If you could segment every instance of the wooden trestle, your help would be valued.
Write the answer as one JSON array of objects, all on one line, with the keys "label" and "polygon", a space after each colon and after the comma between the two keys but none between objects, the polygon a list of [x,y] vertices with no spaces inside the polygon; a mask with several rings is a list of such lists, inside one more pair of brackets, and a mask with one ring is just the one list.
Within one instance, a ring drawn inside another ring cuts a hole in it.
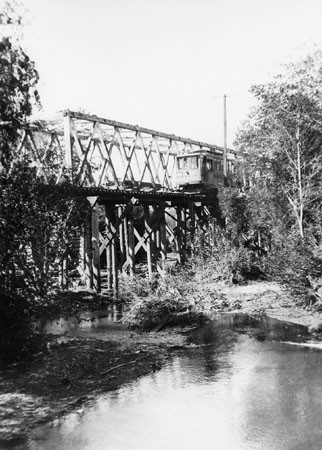
[{"label": "wooden trestle", "polygon": [[[166,266],[168,262],[180,264],[184,262],[187,253],[193,249],[193,237],[196,230],[204,228],[213,215],[211,211],[215,204],[214,198],[197,195],[173,194],[124,193],[124,191],[100,192],[94,189],[82,189],[90,204],[90,213],[82,243],[80,263],[79,270],[88,288],[99,292],[103,290],[112,291],[116,297],[118,293],[119,275],[123,273],[131,277],[137,272],[145,271],[151,280],[155,271],[161,276],[165,275]],[[63,279],[68,281],[68,276],[66,272]],[[67,263],[61,270],[67,270]]]}]

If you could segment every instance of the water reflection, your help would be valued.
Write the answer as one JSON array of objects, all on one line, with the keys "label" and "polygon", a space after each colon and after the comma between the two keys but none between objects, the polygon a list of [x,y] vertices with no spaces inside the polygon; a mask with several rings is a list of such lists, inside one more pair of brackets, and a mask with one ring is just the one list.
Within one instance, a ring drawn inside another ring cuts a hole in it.
[{"label": "water reflection", "polygon": [[66,318],[63,317],[46,322],[43,328],[45,333],[56,334],[56,335],[67,334],[71,336],[82,336],[99,337],[104,338],[103,334],[111,332],[125,332],[126,328],[122,323],[123,308],[119,305],[111,305],[108,309],[91,312],[80,312],[77,316]]},{"label": "water reflection", "polygon": [[[110,449],[117,450],[134,449],[172,450],[218,449],[223,450],[282,449],[321,449],[322,437],[321,425],[322,413],[322,351],[288,345],[282,341],[300,338],[307,331],[303,328],[264,319],[259,320],[229,315],[197,330],[191,337],[192,342],[206,344],[199,347],[193,347],[184,353],[173,357],[162,370],[110,394],[98,398],[90,407],[68,416],[56,427],[39,429],[29,444],[29,449],[93,450]],[[265,333],[264,339],[257,339],[256,332]]]},{"label": "water reflection", "polygon": [[307,327],[297,324],[281,321],[264,315],[258,316],[253,316],[245,314],[231,313],[222,314],[215,320],[196,330],[190,337],[190,342],[201,342],[205,344],[212,344],[216,346],[227,343],[232,337],[231,331],[242,333],[247,333],[254,336],[257,340],[275,340],[282,341],[303,342],[303,338],[308,337],[309,333]]}]

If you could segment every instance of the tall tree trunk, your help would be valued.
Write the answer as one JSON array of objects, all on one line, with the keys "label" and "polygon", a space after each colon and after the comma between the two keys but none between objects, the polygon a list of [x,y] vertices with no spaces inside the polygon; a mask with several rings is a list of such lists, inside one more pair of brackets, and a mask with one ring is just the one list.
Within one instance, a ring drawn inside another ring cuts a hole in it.
[{"label": "tall tree trunk", "polygon": [[299,202],[299,206],[297,214],[299,230],[301,238],[305,237],[304,236],[303,225],[303,213],[304,207],[303,190],[302,181],[301,158],[301,149],[300,134],[299,119],[298,122],[296,133],[297,158],[297,170],[298,186]]}]

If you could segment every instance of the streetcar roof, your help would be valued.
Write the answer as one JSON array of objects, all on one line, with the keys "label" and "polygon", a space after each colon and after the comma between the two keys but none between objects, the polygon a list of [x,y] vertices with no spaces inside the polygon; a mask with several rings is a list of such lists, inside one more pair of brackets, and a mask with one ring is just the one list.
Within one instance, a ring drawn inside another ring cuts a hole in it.
[{"label": "streetcar roof", "polygon": [[215,150],[217,151],[212,150],[202,149],[196,151],[183,153],[176,156],[178,158],[183,158],[201,156],[222,156],[223,154],[224,153],[220,150]]},{"label": "streetcar roof", "polygon": [[[201,150],[200,150],[192,152],[188,152],[176,155],[176,158],[184,158],[193,157],[204,156],[208,157],[223,156],[223,152],[219,150],[217,151]],[[235,152],[228,151],[227,154],[227,159],[232,160],[236,159],[236,155]]]}]

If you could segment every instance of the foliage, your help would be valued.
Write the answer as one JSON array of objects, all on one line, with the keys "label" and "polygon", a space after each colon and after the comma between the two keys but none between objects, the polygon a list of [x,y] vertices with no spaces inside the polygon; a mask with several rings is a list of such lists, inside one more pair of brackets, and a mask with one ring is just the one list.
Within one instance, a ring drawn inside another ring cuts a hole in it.
[{"label": "foliage", "polygon": [[[165,278],[155,278],[149,282],[144,278],[125,279],[121,282],[120,297],[127,300],[128,307],[125,317],[125,322],[132,327],[137,327],[145,330],[158,329],[171,325],[184,325],[205,320],[213,311],[226,309],[229,305],[224,295],[220,293],[220,282],[227,282],[242,283],[247,279],[261,276],[257,254],[242,246],[236,246],[225,231],[220,229],[210,230],[214,224],[210,224],[206,232],[197,232],[194,241],[194,250],[193,254],[182,267],[178,267],[173,271],[166,274]],[[238,304],[229,306],[233,308],[239,308]]]},{"label": "foliage", "polygon": [[284,70],[267,84],[253,86],[252,91],[258,101],[237,137],[236,146],[243,156],[243,166],[250,185],[245,189],[244,228],[239,237],[246,238],[250,247],[256,248],[265,254],[260,261],[261,270],[268,276],[278,280],[289,287],[297,300],[301,297],[303,302],[321,304],[321,268],[322,258],[317,249],[321,247],[322,227],[321,215],[322,209],[321,195],[322,161],[321,147],[322,143],[322,51],[318,50],[295,63],[286,65]]},{"label": "foliage", "polygon": [[223,281],[231,283],[243,283],[247,280],[260,278],[264,276],[261,269],[262,263],[256,248],[247,247],[248,243],[244,236],[239,234],[238,239],[232,239],[230,231],[217,227],[213,234],[213,238],[208,242],[200,242],[198,233],[195,238],[195,249],[194,254],[189,263],[196,276],[202,280],[212,281],[214,282]]},{"label": "foliage", "polygon": [[189,311],[189,306],[187,299],[177,286],[177,284],[174,278],[167,278],[167,281],[161,280],[158,284],[157,288],[146,297],[140,297],[136,296],[135,300],[131,304],[128,311],[125,316],[125,322],[132,327],[138,327],[145,330],[149,330],[169,323],[174,324],[176,323],[175,319],[181,314]]},{"label": "foliage", "polygon": [[285,199],[288,213],[288,221],[295,223],[302,239],[311,219],[310,211],[319,194],[321,183],[321,157],[322,133],[321,129],[322,113],[322,82],[322,51],[317,51],[297,63],[286,66],[285,71],[274,78],[271,82],[264,85],[256,85],[252,87],[252,91],[258,101],[258,106],[253,110],[237,138],[236,145],[245,156],[245,164],[253,182],[266,183],[267,188],[281,199]]},{"label": "foliage", "polygon": [[62,185],[58,191],[54,185],[49,189],[44,189],[36,179],[35,168],[29,166],[23,161],[16,161],[6,177],[0,177],[0,246],[2,250],[0,257],[0,282],[4,289],[11,293],[17,290],[26,294],[41,296],[45,295],[53,282],[52,276],[57,274],[63,257],[74,252],[73,240],[79,235],[86,217],[86,200],[79,198],[68,198],[68,191],[64,192]]},{"label": "foliage", "polygon": [[41,349],[44,342],[40,338],[40,334],[37,333],[33,326],[29,316],[30,304],[25,298],[15,295],[15,297],[8,295],[0,289],[0,363],[5,364],[24,358]]},{"label": "foliage", "polygon": [[23,50],[18,45],[13,45],[9,38],[5,37],[0,42],[0,136],[0,166],[8,170],[12,157],[12,148],[16,141],[18,134],[18,130],[25,122],[28,116],[30,116],[34,104],[40,105],[40,101],[38,92],[36,88],[39,76],[34,64]]},{"label": "foliage", "polygon": [[[14,164],[13,151],[17,144],[18,130],[25,122],[32,111],[33,104],[40,104],[37,88],[38,74],[34,64],[13,37],[15,30],[21,26],[21,19],[18,9],[18,3],[5,1],[0,11],[0,20],[1,30],[5,29],[8,34],[2,34],[0,40],[0,250],[0,362],[7,362],[27,355],[38,346],[37,337],[32,326],[30,315],[30,302],[21,295],[25,282],[24,275],[34,269],[28,260],[31,250],[26,248],[26,242],[33,237],[35,243],[39,242],[39,231],[35,226],[34,216],[36,215],[34,209],[35,188],[33,180],[35,176],[32,170],[20,164]],[[21,280],[23,285],[18,286]]]},{"label": "foliage", "polygon": [[220,210],[222,215],[225,219],[225,227],[231,238],[232,242],[237,242],[241,233],[247,232],[248,226],[248,221],[247,200],[246,196],[242,193],[236,188],[222,188],[218,194]]},{"label": "foliage", "polygon": [[281,246],[273,248],[263,263],[267,275],[288,288],[293,293],[295,302],[307,305],[314,305],[320,309],[322,302],[321,290],[322,282],[322,260],[321,255],[314,239],[307,238],[303,241],[294,229],[287,239]]},{"label": "foliage", "polygon": [[147,297],[153,293],[158,284],[158,278],[154,277],[151,281],[148,277],[136,275],[135,277],[130,277],[126,274],[120,274],[119,279],[119,286],[120,296],[122,303],[126,304],[132,302],[139,297]]},{"label": "foliage", "polygon": [[[4,291],[14,296],[18,293],[40,296],[45,295],[51,286],[51,275],[57,276],[58,269],[63,257],[74,251],[72,240],[73,236],[77,237],[86,217],[86,207],[83,200],[69,198],[63,184],[59,190],[53,185],[48,190],[42,189],[41,180],[37,179],[35,168],[30,165],[27,156],[17,155],[15,151],[19,132],[23,128],[35,105],[39,106],[40,102],[37,87],[39,77],[34,63],[9,33],[0,40],[0,246],[1,250],[0,261],[0,285]],[[5,2],[0,14],[0,20],[3,26],[15,29],[21,27],[20,2]]]}]

